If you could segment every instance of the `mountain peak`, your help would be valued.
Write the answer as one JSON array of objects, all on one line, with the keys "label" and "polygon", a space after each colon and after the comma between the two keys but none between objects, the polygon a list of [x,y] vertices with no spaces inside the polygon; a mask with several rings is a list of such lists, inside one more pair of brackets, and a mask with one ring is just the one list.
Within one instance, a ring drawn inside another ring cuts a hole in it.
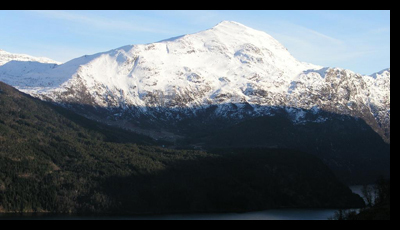
[{"label": "mountain peak", "polygon": [[215,26],[214,27],[214,28],[219,27],[242,27],[246,28],[248,27],[244,25],[234,21],[223,20],[225,21],[222,21]]},{"label": "mountain peak", "polygon": [[380,77],[386,78],[390,79],[390,68],[385,68],[387,69],[384,69],[378,72],[371,74],[370,76],[374,78],[375,79],[379,78]]},{"label": "mountain peak", "polygon": [[233,21],[222,21],[210,29],[214,31],[218,31],[226,33],[233,33],[236,35],[239,33],[247,32],[254,33],[262,32],[237,22]]},{"label": "mountain peak", "polygon": [[[38,65],[28,62],[16,62],[1,66],[2,59],[5,63],[11,60],[26,60],[18,55],[10,55],[0,53],[0,80],[16,87],[24,92],[43,99],[64,103],[91,105],[108,109],[121,108],[162,108],[167,112],[182,108],[194,114],[210,106],[220,106],[216,114],[232,111],[229,109],[221,109],[226,105],[254,105],[252,114],[256,116],[268,113],[268,109],[259,109],[282,106],[306,109],[319,108],[330,111],[361,116],[357,108],[371,108],[371,112],[364,116],[375,116],[379,124],[388,128],[386,133],[390,134],[390,71],[382,77],[360,79],[354,72],[328,68],[298,61],[290,53],[281,43],[265,32],[248,27],[233,21],[222,21],[212,28],[195,33],[172,38],[155,43],[130,45],[104,52],[77,58],[61,65]],[[245,109],[236,113],[238,118]],[[295,121],[301,120],[300,112]],[[367,117],[370,121],[375,117]]]}]

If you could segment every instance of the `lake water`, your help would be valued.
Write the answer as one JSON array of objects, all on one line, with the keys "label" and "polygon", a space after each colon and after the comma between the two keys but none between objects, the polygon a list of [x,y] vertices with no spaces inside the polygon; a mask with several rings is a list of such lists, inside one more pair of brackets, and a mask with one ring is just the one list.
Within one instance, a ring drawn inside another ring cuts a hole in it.
[{"label": "lake water", "polygon": [[326,209],[316,210],[294,209],[284,209],[280,210],[272,210],[256,212],[242,213],[211,214],[194,214],[172,215],[150,216],[138,216],[134,217],[130,216],[87,216],[65,215],[39,214],[0,214],[0,220],[72,220],[326,220],[333,215],[336,210],[330,210]]},{"label": "lake water", "polygon": [[[278,209],[274,210],[269,210],[256,212],[240,213],[209,214],[184,214],[180,215],[176,214],[172,215],[148,216],[87,216],[65,215],[41,214],[23,214],[19,215],[11,214],[0,214],[0,220],[8,219],[9,220],[33,220],[37,219],[44,220],[328,220],[328,218],[332,217],[337,210],[335,209]],[[361,195],[361,186],[350,186],[353,192]]]}]

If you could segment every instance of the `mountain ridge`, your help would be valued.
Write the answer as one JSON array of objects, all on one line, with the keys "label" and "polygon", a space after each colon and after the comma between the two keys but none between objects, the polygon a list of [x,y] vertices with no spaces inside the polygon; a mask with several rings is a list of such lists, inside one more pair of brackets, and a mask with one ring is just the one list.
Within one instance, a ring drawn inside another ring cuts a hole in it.
[{"label": "mountain ridge", "polygon": [[0,49],[0,66],[4,65],[5,64],[10,61],[30,61],[35,62],[46,63],[61,64],[61,62],[55,61],[49,58],[45,57],[35,57],[30,55],[24,54],[18,54],[10,53],[2,49]]},{"label": "mountain ridge", "polygon": [[103,215],[115,214],[120,215],[192,213],[244,212],[277,208],[359,208],[365,205],[361,197],[353,193],[346,185],[339,181],[323,162],[310,154],[298,151],[282,149],[223,149],[210,152],[182,149],[182,150],[160,147],[162,143],[154,141],[147,137],[138,135],[89,120],[69,110],[27,95],[0,81],[0,213],[94,214]]},{"label": "mountain ridge", "polygon": [[[165,108],[165,114],[173,114],[162,119],[183,119],[174,112],[178,110],[186,110],[187,116],[191,116],[199,111],[216,105],[226,110],[225,104],[237,105],[234,111],[224,111],[228,113],[236,113],[238,118],[245,116],[259,116],[268,115],[269,111],[260,109],[268,106],[291,107],[330,111],[362,118],[387,141],[390,141],[390,68],[383,74],[376,74],[372,76],[364,76],[345,69],[324,67],[298,61],[287,50],[282,44],[263,31],[258,31],[235,22],[223,21],[210,29],[142,45],[130,45],[104,52],[80,57],[53,68],[25,73],[14,79],[8,76],[9,71],[0,66],[0,80],[10,84],[25,92],[42,99],[66,105],[71,104],[83,104],[111,110],[107,117],[116,114],[128,114],[148,113],[148,108]],[[253,109],[241,111],[242,105],[250,105]],[[150,118],[154,118],[155,114],[147,114]],[[115,113],[117,107],[121,111]]]}]

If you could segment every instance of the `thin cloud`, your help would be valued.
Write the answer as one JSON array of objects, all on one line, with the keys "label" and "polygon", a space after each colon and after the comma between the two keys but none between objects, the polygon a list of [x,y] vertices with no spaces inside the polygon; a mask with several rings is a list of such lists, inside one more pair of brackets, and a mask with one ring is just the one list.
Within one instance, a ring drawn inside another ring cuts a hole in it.
[{"label": "thin cloud", "polygon": [[[377,49],[369,46],[360,44],[360,41],[344,41],[336,38],[308,28],[294,24],[291,24],[282,22],[279,28],[271,28],[274,32],[270,33],[272,35],[287,47],[294,57],[301,61],[303,61],[324,66],[328,66],[344,68],[350,68],[345,64],[356,62],[360,59],[373,55],[379,52]],[[286,28],[283,30],[280,28]]]},{"label": "thin cloud", "polygon": [[[339,50],[343,50],[345,46],[345,42],[341,40],[314,30],[305,27],[290,23],[283,22],[275,23],[276,27],[270,27],[270,34],[274,37],[279,41],[285,46],[286,46],[293,55],[301,60],[311,61],[315,59],[319,60],[328,58]],[[326,55],[328,52],[330,55]]]},{"label": "thin cloud", "polygon": [[380,27],[382,28],[373,29],[369,30],[369,33],[372,34],[383,34],[381,33],[387,34],[389,32],[390,34],[390,27]]},{"label": "thin cloud", "polygon": [[143,20],[131,20],[128,23],[127,20],[122,20],[106,18],[101,17],[97,16],[89,15],[82,13],[78,13],[70,11],[64,11],[42,10],[37,11],[31,11],[36,13],[45,17],[73,22],[76,23],[84,24],[98,28],[102,29],[113,30],[119,30],[137,32],[163,33],[167,34],[171,32],[158,28],[154,28],[146,24],[145,26]]},{"label": "thin cloud", "polygon": [[[287,27],[302,34],[307,34],[312,35],[315,37],[312,39],[317,39],[332,43],[335,43],[339,45],[345,43],[341,40],[327,35],[309,28],[302,26],[290,23],[285,23]],[[309,35],[308,37],[310,37]]]}]

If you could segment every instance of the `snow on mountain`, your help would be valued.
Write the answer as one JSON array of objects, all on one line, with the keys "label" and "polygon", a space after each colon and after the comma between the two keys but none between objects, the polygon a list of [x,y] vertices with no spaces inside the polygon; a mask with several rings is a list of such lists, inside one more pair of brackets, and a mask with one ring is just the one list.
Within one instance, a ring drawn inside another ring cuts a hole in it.
[{"label": "snow on mountain", "polygon": [[[0,66],[0,80],[12,85],[25,92],[43,99],[63,103],[76,103],[111,109],[133,110],[139,108],[144,111],[152,108],[168,110],[169,115],[174,110],[189,110],[192,115],[197,110],[216,105],[220,107],[216,111],[219,115],[227,114],[227,110],[236,110],[235,115],[240,117],[240,108],[251,106],[253,115],[268,114],[268,108],[276,106],[294,108],[296,120],[302,119],[301,109],[316,111],[320,109],[341,114],[345,114],[361,117],[377,130],[389,122],[388,130],[390,134],[390,69],[368,76],[364,76],[345,69],[324,67],[298,61],[288,51],[285,47],[272,37],[264,32],[255,30],[236,22],[224,21],[210,29],[149,44],[129,45],[105,52],[77,58],[60,65],[35,67],[22,69],[11,66]],[[238,105],[231,108],[231,104]]]},{"label": "snow on mountain", "polygon": [[[172,107],[181,105],[173,103],[175,99],[180,98],[188,93],[194,94],[184,106],[200,106],[206,103],[218,103],[254,101],[256,94],[262,91],[283,92],[287,89],[287,83],[302,71],[313,68],[322,68],[313,65],[299,62],[277,41],[267,34],[244,26],[238,23],[225,21],[210,29],[205,31],[151,44],[126,46],[106,52],[78,58],[52,69],[28,76],[40,82],[33,87],[29,84],[14,85],[19,89],[32,94],[39,92],[53,99],[57,99],[57,93],[65,92],[69,87],[81,81],[86,87],[90,95],[95,96],[95,104],[101,106],[109,106],[110,101],[104,100],[104,94],[121,94],[125,102],[139,106],[165,106]],[[147,103],[150,96],[162,92],[165,97],[163,102]],[[36,87],[39,85],[49,88],[44,91]],[[224,92],[231,96],[223,98]]]},{"label": "snow on mountain", "polygon": [[30,78],[30,76],[39,73],[41,73],[54,68],[60,63],[47,58],[41,57],[35,57],[23,54],[14,54],[7,52],[3,50],[0,50],[0,80],[14,86],[28,85],[31,87],[42,87],[42,85],[38,84],[38,80],[43,77]]},{"label": "snow on mountain", "polygon": [[61,64],[60,62],[57,62],[48,58],[42,57],[35,57],[24,54],[13,54],[0,49],[0,66],[1,66],[11,61],[15,61],[36,62],[44,63]]},{"label": "snow on mountain", "polygon": [[390,137],[390,68],[381,71],[373,74],[370,76],[365,76],[364,78],[367,84],[370,93],[367,104],[368,104],[371,112],[373,114],[379,125],[384,131],[384,135],[387,137]]}]

